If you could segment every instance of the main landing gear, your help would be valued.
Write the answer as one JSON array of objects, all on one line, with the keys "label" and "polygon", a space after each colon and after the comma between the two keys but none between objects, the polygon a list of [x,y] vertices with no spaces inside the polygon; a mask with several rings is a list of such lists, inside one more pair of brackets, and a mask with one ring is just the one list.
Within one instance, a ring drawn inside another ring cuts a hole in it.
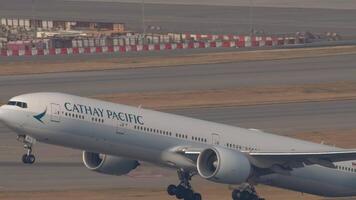
[{"label": "main landing gear", "polygon": [[264,200],[264,199],[259,197],[254,187],[251,185],[247,183],[246,184],[242,184],[238,189],[233,190],[232,195],[232,199],[235,200]]},{"label": "main landing gear", "polygon": [[191,178],[196,174],[188,171],[186,171],[181,169],[177,171],[179,179],[180,179],[180,184],[176,186],[177,185],[169,185],[167,189],[168,194],[171,196],[176,196],[177,199],[192,200],[202,200],[201,194],[197,193],[194,192],[189,182],[191,179]]},{"label": "main landing gear", "polygon": [[24,144],[24,148],[26,152],[27,153],[22,156],[22,162],[25,164],[31,164],[35,163],[36,158],[35,157],[32,153],[32,147],[35,142],[35,139],[31,137],[23,135],[19,135],[17,139]]}]

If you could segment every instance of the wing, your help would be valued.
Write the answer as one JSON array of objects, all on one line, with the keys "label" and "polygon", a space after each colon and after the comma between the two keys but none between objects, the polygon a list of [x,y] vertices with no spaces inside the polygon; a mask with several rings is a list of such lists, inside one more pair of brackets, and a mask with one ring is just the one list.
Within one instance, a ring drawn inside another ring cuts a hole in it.
[{"label": "wing", "polygon": [[255,157],[275,158],[282,159],[286,159],[290,158],[295,159],[305,159],[314,158],[323,159],[327,160],[331,162],[338,162],[352,160],[356,160],[356,150],[343,150],[345,151],[340,151],[320,152],[250,152],[249,155]]},{"label": "wing", "polygon": [[[250,160],[253,165],[258,168],[263,169],[267,169],[271,171],[276,173],[287,174],[294,169],[304,167],[310,165],[318,165],[330,168],[336,168],[334,163],[337,162],[356,160],[356,150],[338,150],[336,151],[327,151],[305,152],[260,152],[242,151]],[[188,157],[194,161],[204,149],[185,147],[175,149],[178,153],[182,154]]]}]

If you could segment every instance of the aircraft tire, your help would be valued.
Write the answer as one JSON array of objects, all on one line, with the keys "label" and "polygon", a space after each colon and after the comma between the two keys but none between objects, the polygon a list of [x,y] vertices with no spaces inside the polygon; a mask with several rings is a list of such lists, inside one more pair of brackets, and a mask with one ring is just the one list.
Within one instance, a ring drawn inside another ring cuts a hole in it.
[{"label": "aircraft tire", "polygon": [[34,155],[29,155],[28,158],[28,164],[32,164],[35,163],[35,159],[36,160]]},{"label": "aircraft tire", "polygon": [[201,194],[197,193],[194,193],[193,198],[193,200],[202,200],[202,198]]},{"label": "aircraft tire", "polygon": [[180,185],[177,187],[176,194],[177,199],[183,199],[185,197],[186,189],[182,186]]},{"label": "aircraft tire", "polygon": [[35,159],[36,160],[34,155],[30,154],[31,155],[24,154],[22,157],[22,162],[25,164],[31,164],[35,163]]},{"label": "aircraft tire", "polygon": [[24,154],[22,157],[22,162],[25,164],[27,164],[27,154]]},{"label": "aircraft tire", "polygon": [[171,196],[177,195],[176,194],[177,190],[177,186],[173,185],[169,185],[167,188],[167,193]]}]

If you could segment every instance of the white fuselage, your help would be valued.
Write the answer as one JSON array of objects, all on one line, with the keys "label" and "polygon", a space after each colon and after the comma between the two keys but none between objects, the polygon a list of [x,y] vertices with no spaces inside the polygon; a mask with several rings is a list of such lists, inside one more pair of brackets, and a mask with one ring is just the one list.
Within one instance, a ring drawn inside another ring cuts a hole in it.
[{"label": "white fuselage", "polygon": [[[138,108],[70,95],[58,93],[35,93],[12,98],[11,100],[25,102],[29,105],[27,109],[6,105],[2,106],[0,112],[0,120],[20,134],[26,134],[41,142],[94,152],[130,158],[149,162],[159,165],[171,167],[169,157],[165,152],[180,146],[188,146],[196,148],[204,148],[215,146],[232,149],[239,151],[309,151],[322,150],[320,151],[338,150],[338,148],[266,133],[256,130],[250,130],[186,117]],[[262,176],[258,179],[259,183],[290,189],[302,192],[325,196],[356,196],[356,170],[353,165],[353,161],[336,163],[338,168],[334,169],[313,165],[293,170],[290,175],[272,174]],[[44,113],[43,117],[38,115]],[[39,116],[37,120],[34,116]]]}]

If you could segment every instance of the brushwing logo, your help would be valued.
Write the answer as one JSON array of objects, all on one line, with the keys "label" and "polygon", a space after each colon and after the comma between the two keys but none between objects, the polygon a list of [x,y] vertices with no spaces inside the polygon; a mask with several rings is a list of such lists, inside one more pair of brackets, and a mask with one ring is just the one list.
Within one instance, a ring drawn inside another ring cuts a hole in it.
[{"label": "brushwing logo", "polygon": [[45,115],[47,111],[47,107],[45,110],[45,111],[37,115],[33,116],[34,118],[42,123],[44,123],[42,120],[42,119]]}]

